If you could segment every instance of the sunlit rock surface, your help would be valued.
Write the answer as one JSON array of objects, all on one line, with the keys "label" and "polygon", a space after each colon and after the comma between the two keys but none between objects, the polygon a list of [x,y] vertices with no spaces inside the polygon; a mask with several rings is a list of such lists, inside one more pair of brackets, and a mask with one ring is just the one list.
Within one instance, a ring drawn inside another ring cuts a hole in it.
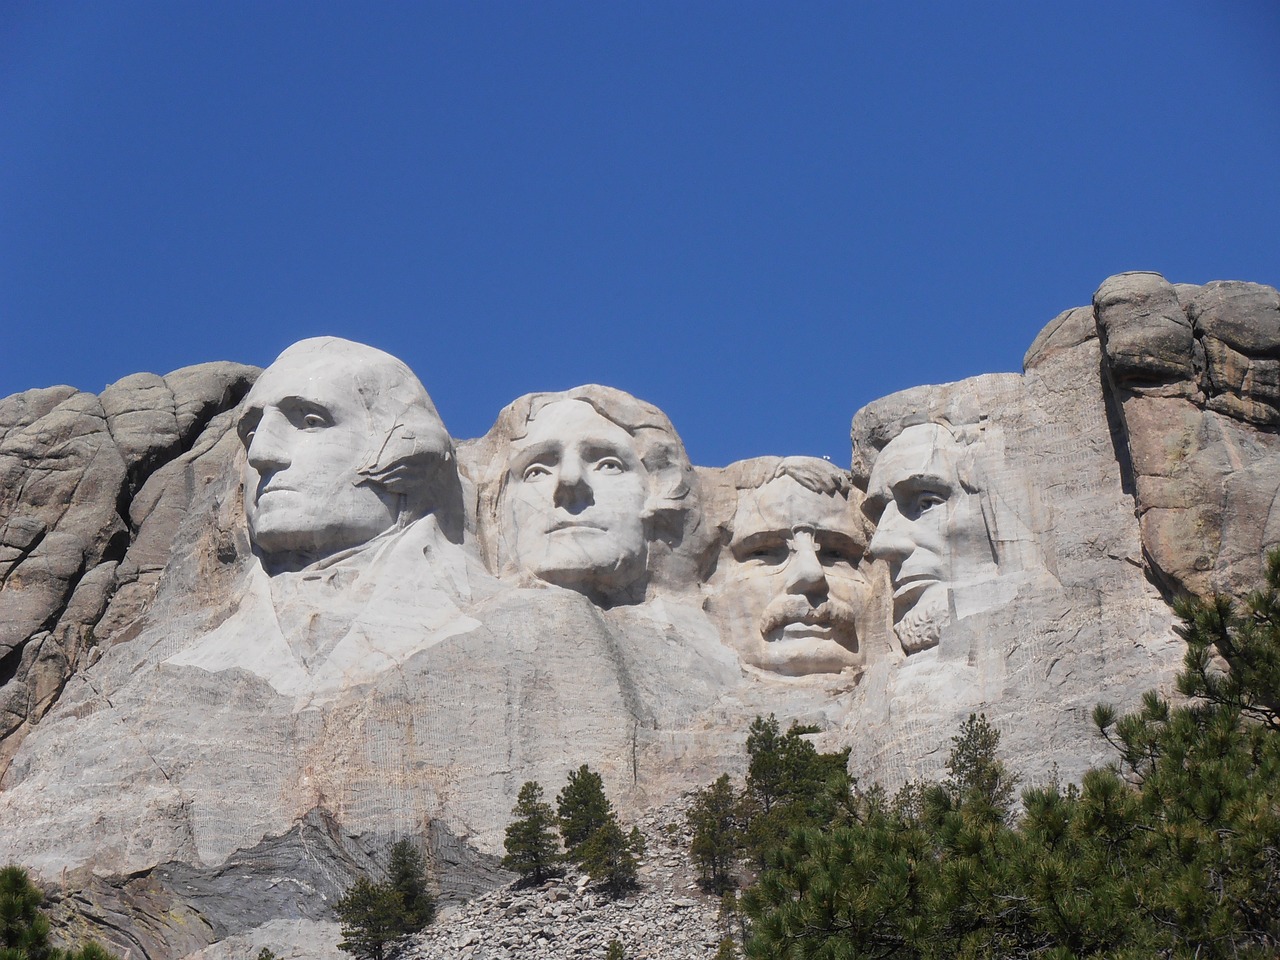
[{"label": "sunlit rock surface", "polygon": [[0,859],[25,864],[55,897],[58,923],[141,957],[184,957],[223,941],[248,954],[283,931],[318,951],[333,938],[331,903],[357,875],[379,869],[396,838],[421,837],[446,901],[498,885],[502,835],[521,783],[536,778],[553,795],[570,769],[589,762],[625,814],[653,810],[724,772],[742,773],[745,728],[758,713],[815,725],[821,749],[851,748],[851,773],[889,785],[939,773],[960,720],[980,710],[1002,731],[1005,758],[1029,780],[1074,776],[1109,757],[1088,719],[1099,700],[1127,709],[1150,687],[1168,688],[1182,656],[1169,603],[1179,592],[1241,591],[1256,579],[1262,551],[1279,543],[1280,294],[1252,283],[1173,285],[1150,273],[1108,279],[1088,306],[1064,312],[1036,337],[1021,372],[915,388],[874,402],[853,415],[851,467],[782,454],[711,469],[690,465],[675,426],[653,405],[606,386],[524,396],[499,413],[486,437],[455,443],[415,375],[386,353],[331,337],[299,342],[264,372],[228,362],[126,378],[97,396],[58,386],[0,400]]}]

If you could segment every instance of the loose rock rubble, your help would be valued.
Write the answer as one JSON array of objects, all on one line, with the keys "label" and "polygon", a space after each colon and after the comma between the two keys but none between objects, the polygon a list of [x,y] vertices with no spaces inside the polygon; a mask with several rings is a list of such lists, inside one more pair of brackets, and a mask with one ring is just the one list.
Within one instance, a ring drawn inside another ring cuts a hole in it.
[{"label": "loose rock rubble", "polygon": [[538,958],[603,958],[611,941],[617,939],[629,960],[710,960],[724,935],[718,898],[702,893],[697,884],[697,872],[688,857],[689,836],[685,816],[689,801],[687,797],[648,814],[637,823],[648,845],[640,868],[641,886],[637,891],[616,900],[590,886],[588,878],[571,871],[565,877],[530,888],[505,887],[483,895],[442,917],[418,937],[405,955],[410,960],[534,960]]}]

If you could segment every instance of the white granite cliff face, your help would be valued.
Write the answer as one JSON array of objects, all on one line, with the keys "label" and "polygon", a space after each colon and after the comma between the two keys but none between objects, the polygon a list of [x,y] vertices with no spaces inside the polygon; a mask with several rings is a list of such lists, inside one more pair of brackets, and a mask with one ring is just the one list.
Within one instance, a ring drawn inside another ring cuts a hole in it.
[{"label": "white granite cliff face", "polygon": [[1152,274],[1125,274],[1104,282],[1091,307],[1064,312],[1035,339],[1022,372],[916,388],[871,403],[853,417],[851,470],[807,457],[769,457],[711,469],[691,465],[673,425],[656,407],[607,386],[525,396],[504,409],[486,437],[455,444],[415,375],[386,353],[331,337],[299,342],[263,372],[227,363],[128,378],[97,397],[58,387],[0,400],[0,858],[24,864],[57,894],[59,922],[144,957],[182,957],[222,941],[252,947],[285,927],[302,939],[328,934],[332,899],[402,836],[425,837],[445,899],[460,900],[501,882],[495,859],[519,785],[536,778],[553,793],[570,769],[589,762],[624,813],[639,815],[744,764],[742,738],[757,713],[815,724],[822,748],[851,747],[851,772],[889,785],[938,772],[960,719],[983,710],[1003,732],[1006,758],[1028,778],[1073,777],[1107,756],[1087,717],[1100,699],[1127,709],[1148,688],[1167,686],[1182,657],[1168,602],[1176,591],[1242,590],[1255,575],[1261,550],[1278,544],[1280,295],[1253,284],[1170,285]]}]

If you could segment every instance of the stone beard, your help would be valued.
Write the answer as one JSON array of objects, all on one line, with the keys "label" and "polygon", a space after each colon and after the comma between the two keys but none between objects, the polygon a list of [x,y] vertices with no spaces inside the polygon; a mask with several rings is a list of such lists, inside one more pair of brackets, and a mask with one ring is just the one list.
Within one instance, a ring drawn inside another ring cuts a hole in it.
[{"label": "stone beard", "polygon": [[936,646],[951,616],[951,591],[954,586],[996,577],[996,555],[984,517],[981,496],[961,479],[964,448],[944,424],[921,424],[907,428],[885,446],[874,463],[868,486],[867,510],[877,526],[868,548],[869,556],[887,562],[893,588],[893,616],[895,633],[907,655]]},{"label": "stone beard", "polygon": [[781,460],[766,483],[739,491],[730,540],[714,579],[712,608],[729,620],[728,638],[744,662],[763,669],[791,676],[836,672],[862,664],[856,623],[867,598],[867,584],[857,567],[866,543],[861,524],[850,503],[851,488],[847,475],[822,460],[794,457]]}]

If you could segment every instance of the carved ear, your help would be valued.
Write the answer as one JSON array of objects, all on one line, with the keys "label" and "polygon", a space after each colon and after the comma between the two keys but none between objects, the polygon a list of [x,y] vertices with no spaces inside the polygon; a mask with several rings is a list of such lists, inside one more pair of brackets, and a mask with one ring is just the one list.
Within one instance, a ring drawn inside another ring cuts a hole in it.
[{"label": "carved ear", "polygon": [[411,497],[429,483],[438,467],[453,460],[454,452],[452,440],[437,419],[429,415],[426,410],[411,406],[404,410],[369,463],[359,469],[358,474],[369,482],[381,485],[391,493]]}]

